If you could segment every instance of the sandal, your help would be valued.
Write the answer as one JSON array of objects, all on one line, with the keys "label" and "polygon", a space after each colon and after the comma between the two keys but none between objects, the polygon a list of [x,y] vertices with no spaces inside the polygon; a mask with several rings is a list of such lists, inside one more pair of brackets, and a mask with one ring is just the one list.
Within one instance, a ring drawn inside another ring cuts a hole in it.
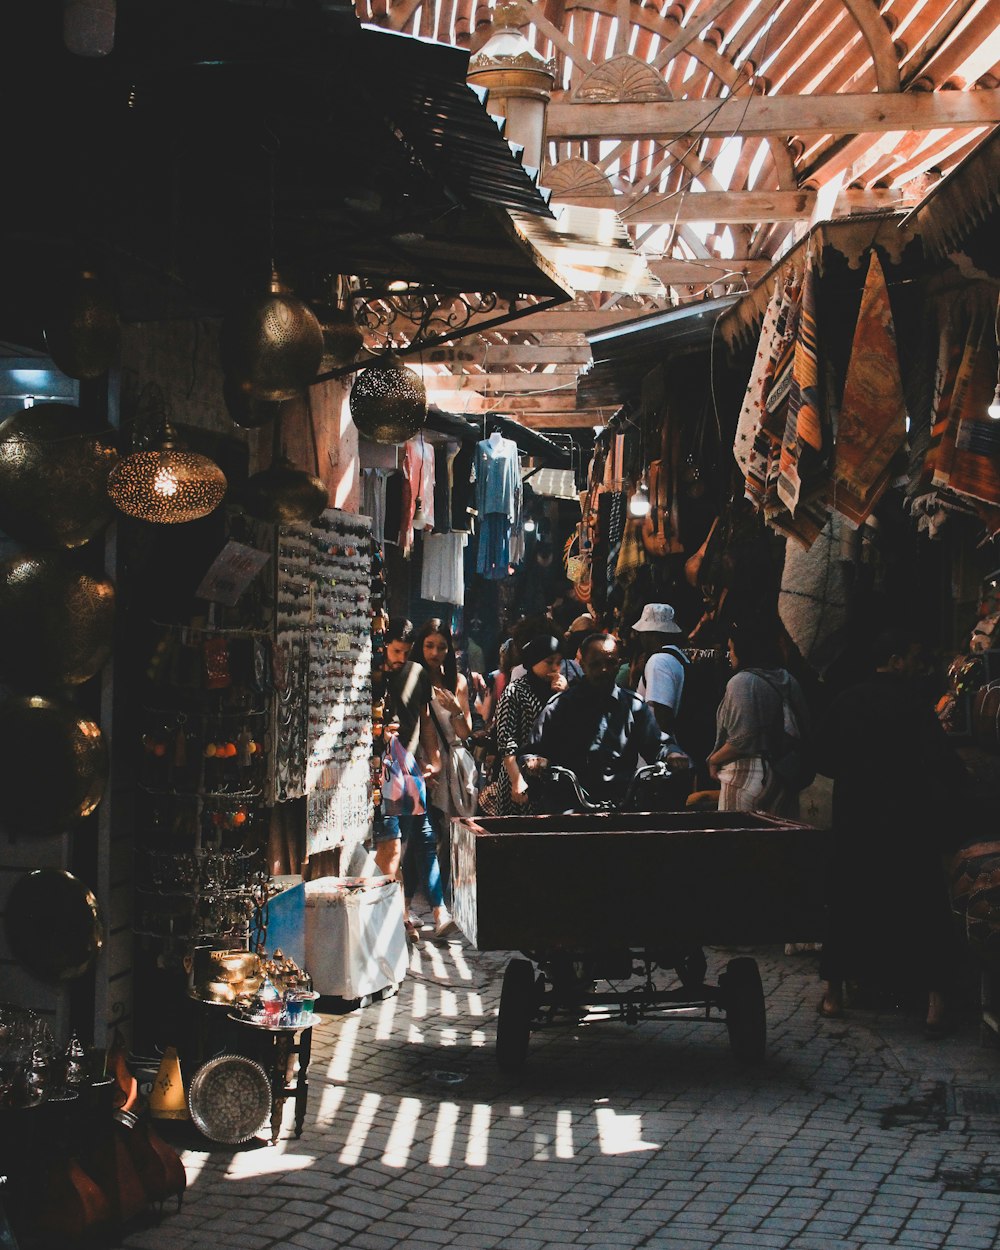
[{"label": "sandal", "polygon": [[816,1010],[817,1014],[826,1019],[838,1019],[843,1017],[844,1013],[843,1005],[837,1004],[829,1004],[823,995],[818,1001],[816,1005]]}]

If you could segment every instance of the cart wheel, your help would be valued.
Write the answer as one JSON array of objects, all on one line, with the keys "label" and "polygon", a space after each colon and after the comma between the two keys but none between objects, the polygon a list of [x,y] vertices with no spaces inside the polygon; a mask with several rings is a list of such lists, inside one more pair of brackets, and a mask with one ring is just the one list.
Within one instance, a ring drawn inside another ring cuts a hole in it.
[{"label": "cart wheel", "polygon": [[530,961],[523,959],[512,959],[505,970],[501,994],[497,1029],[496,1056],[499,1067],[506,1072],[518,1071],[526,1059],[531,1026],[536,1000],[535,972]]},{"label": "cart wheel", "polygon": [[759,1063],[764,1059],[766,1036],[766,1011],[762,984],[757,963],[753,958],[741,957],[729,961],[720,982],[724,995],[727,1028],[732,1052],[737,1059],[749,1063]]}]

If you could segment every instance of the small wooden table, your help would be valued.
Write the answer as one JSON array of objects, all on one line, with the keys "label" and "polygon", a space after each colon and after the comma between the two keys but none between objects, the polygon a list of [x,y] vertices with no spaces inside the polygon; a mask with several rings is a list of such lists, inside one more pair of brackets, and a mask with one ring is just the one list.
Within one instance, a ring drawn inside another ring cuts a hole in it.
[{"label": "small wooden table", "polygon": [[[312,1029],[325,1023],[324,1018],[308,1012],[295,1024],[275,1026],[254,1022],[230,1012],[229,1019],[245,1029],[253,1031],[252,1054],[263,1066],[271,1083],[271,1144],[275,1145],[279,1137],[285,1098],[295,1096],[295,1138],[301,1137],[308,1102],[308,1069],[310,1061]],[[289,1069],[295,1057],[298,1061],[296,1070],[290,1074]]]}]

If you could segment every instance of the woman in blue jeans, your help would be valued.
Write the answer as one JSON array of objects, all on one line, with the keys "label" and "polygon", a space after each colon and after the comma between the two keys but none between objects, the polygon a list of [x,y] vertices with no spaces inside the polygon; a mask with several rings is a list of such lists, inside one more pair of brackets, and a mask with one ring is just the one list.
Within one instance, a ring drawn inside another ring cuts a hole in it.
[{"label": "woman in blue jeans", "polygon": [[383,816],[381,827],[375,834],[376,862],[380,861],[379,846],[396,841],[401,842],[401,850],[395,863],[401,863],[404,892],[404,923],[409,937],[415,941],[420,941],[420,924],[411,914],[412,902],[418,888],[422,887],[433,912],[435,931],[435,937],[448,936],[456,927],[444,902],[442,877],[437,852],[435,831],[429,813],[418,815]]}]

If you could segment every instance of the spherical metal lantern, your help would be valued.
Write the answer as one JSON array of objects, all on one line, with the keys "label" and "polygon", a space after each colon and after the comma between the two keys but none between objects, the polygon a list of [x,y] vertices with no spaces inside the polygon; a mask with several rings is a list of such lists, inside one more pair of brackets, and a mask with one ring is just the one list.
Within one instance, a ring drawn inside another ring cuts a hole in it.
[{"label": "spherical metal lantern", "polygon": [[352,419],[363,436],[377,443],[396,444],[403,443],[421,428],[426,418],[427,404],[425,385],[419,375],[390,356],[361,371],[352,386],[349,402]]},{"label": "spherical metal lantern", "polygon": [[116,506],[126,515],[158,524],[184,523],[209,515],[223,501],[228,483],[220,467],[207,457],[187,450],[168,425],[159,449],[135,452],[118,462],[109,475],[108,492]]},{"label": "spherical metal lantern", "polygon": [[316,310],[323,337],[323,353],[319,371],[323,373],[349,366],[354,363],[364,342],[364,336],[357,324],[351,311],[333,306],[320,306]]},{"label": "spherical metal lantern", "polygon": [[46,347],[53,361],[62,372],[75,379],[90,379],[99,377],[106,373],[118,354],[121,337],[121,327],[118,309],[106,285],[92,271],[82,271],[58,297],[58,306],[44,328]]},{"label": "spherical metal lantern", "polygon": [[26,874],[16,882],[8,898],[4,920],[9,949],[15,958],[37,976],[48,981],[70,980],[84,975],[92,965],[103,944],[103,925],[96,897],[84,883],[70,873],[60,869],[44,868]]},{"label": "spherical metal lantern", "polygon": [[235,425],[242,429],[252,429],[259,428],[275,420],[280,413],[282,401],[265,400],[256,398],[248,388],[227,378],[223,387],[223,398],[230,417]]},{"label": "spherical metal lantern", "polygon": [[323,334],[316,316],[303,301],[294,296],[275,274],[272,278],[269,293],[253,299],[226,317],[222,326],[220,340],[223,368],[228,378],[239,386],[245,387],[258,399],[278,401],[291,398],[308,387],[317,375],[323,352]]},{"label": "spherical metal lantern", "polygon": [[0,651],[0,680],[15,690],[50,690],[87,681],[99,671],[111,652],[116,594],[111,582],[76,570],[55,553],[19,555],[0,563],[0,636],[5,641]]},{"label": "spherical metal lantern", "polygon": [[0,426],[0,528],[11,537],[36,547],[77,547],[95,536],[115,515],[106,488],[108,475],[118,458],[112,428],[87,421],[77,406],[48,402],[15,413]]},{"label": "spherical metal lantern", "polygon": [[278,457],[269,468],[252,476],[248,481],[243,493],[244,510],[257,519],[286,525],[312,522],[327,508],[329,501],[328,491],[321,479],[297,468],[285,457]]},{"label": "spherical metal lantern", "polygon": [[105,741],[97,724],[80,715],[74,707],[45,696],[12,696],[0,704],[0,740],[5,745],[0,753],[0,827],[10,834],[42,836],[61,833],[92,812],[101,800],[107,779],[108,761]]}]

